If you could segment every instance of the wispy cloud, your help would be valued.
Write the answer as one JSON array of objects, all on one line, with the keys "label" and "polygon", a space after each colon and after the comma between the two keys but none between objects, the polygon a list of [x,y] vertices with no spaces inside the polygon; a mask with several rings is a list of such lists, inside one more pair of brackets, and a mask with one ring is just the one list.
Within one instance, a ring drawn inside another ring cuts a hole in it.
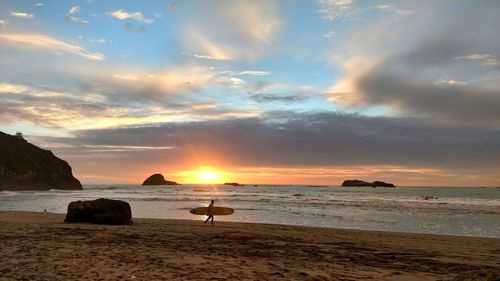
[{"label": "wispy cloud", "polygon": [[267,71],[242,71],[240,72],[236,72],[235,75],[243,75],[260,76],[266,76],[271,74],[271,72]]},{"label": "wispy cloud", "polygon": [[[186,44],[195,49],[195,51],[200,52],[194,54],[195,57],[203,59],[216,60],[229,60],[233,58],[233,53],[234,51],[226,46],[223,46],[212,41],[204,36],[199,32],[195,30],[189,30],[185,35],[185,40]],[[196,41],[195,45],[191,44]]]},{"label": "wispy cloud", "polygon": [[[148,73],[133,71],[125,71],[114,73],[112,77],[119,80],[125,81],[129,83],[134,83],[136,87],[141,85],[144,92],[149,91],[151,101],[164,98],[164,94],[195,90],[196,90],[202,87],[211,81],[214,75],[209,69],[196,66],[186,66],[173,69],[160,73]],[[155,92],[159,92],[160,97],[153,97]],[[123,88],[130,87],[127,83]],[[142,82],[139,84],[136,83],[138,81]],[[136,95],[136,93],[132,93],[131,95]]]},{"label": "wispy cloud", "polygon": [[336,31],[330,31],[324,34],[322,35],[327,38],[334,37],[336,33],[334,32]]},{"label": "wispy cloud", "polygon": [[12,16],[21,18],[30,19],[34,18],[34,14],[25,13],[23,12],[11,11],[10,14]]},{"label": "wispy cloud", "polygon": [[232,57],[221,55],[212,56],[208,55],[204,55],[194,54],[194,57],[201,58],[201,59],[216,60],[228,60],[232,59]]},{"label": "wispy cloud", "polygon": [[322,15],[324,19],[328,20],[332,20],[345,18],[351,14],[353,9],[352,5],[354,1],[352,0],[319,0],[318,3],[319,7],[318,12]]},{"label": "wispy cloud", "polygon": [[132,12],[130,13],[122,9],[121,9],[108,13],[109,16],[116,18],[120,20],[133,19],[146,24],[151,24],[155,21],[154,20],[145,18],[141,12]]},{"label": "wispy cloud", "polygon": [[376,6],[376,8],[387,12],[392,13],[399,16],[403,16],[402,17],[411,15],[415,13],[415,11],[410,10],[406,10],[398,8],[392,5],[384,4],[382,5],[380,5]]},{"label": "wispy cloud", "polygon": [[245,81],[240,78],[234,77],[230,77],[229,79],[234,86],[241,86],[245,84]]},{"label": "wispy cloud", "polygon": [[276,13],[276,8],[270,0],[270,3],[262,2],[253,2],[249,1],[245,2],[240,2],[227,2],[232,3],[223,8],[224,14],[230,21],[238,31],[240,33],[245,35],[246,37],[264,44],[269,44],[280,27],[281,23]]},{"label": "wispy cloud", "polygon": [[454,60],[462,60],[479,61],[483,66],[490,67],[496,67],[500,65],[500,60],[496,58],[489,54],[471,54],[469,55],[463,56],[453,57]]},{"label": "wispy cloud", "polygon": [[69,11],[70,14],[76,14],[80,12],[80,6],[74,6],[70,8]]},{"label": "wispy cloud", "polygon": [[277,35],[281,28],[282,22],[277,12],[278,8],[275,1],[259,1],[224,1],[207,4],[209,2],[204,2],[198,12],[185,20],[183,33],[181,33],[184,45],[195,57],[214,60],[245,59],[251,60],[263,57],[272,53],[275,48],[275,44],[279,39]]},{"label": "wispy cloud", "polygon": [[87,40],[90,42],[97,43],[99,43],[104,44],[112,42],[109,40],[107,40],[103,38],[91,38]]},{"label": "wispy cloud", "polygon": [[54,38],[45,35],[37,34],[21,34],[14,33],[10,34],[0,34],[0,40],[4,40],[13,43],[18,43],[22,48],[27,46],[43,48],[54,50],[62,51],[75,54],[90,60],[102,60],[105,58],[103,54],[96,52],[91,52],[84,49],[83,47],[58,40]]},{"label": "wispy cloud", "polygon": [[307,99],[308,98],[304,96],[294,95],[280,94],[276,94],[260,93],[262,94],[258,94],[252,95],[250,96],[252,100],[253,100],[260,103],[277,103],[275,102],[284,103],[290,103],[301,102]]},{"label": "wispy cloud", "polygon": [[6,26],[8,23],[8,21],[1,19],[0,20],[0,26]]},{"label": "wispy cloud", "polygon": [[130,23],[125,23],[124,26],[123,26],[126,31],[130,32],[147,33],[147,31],[145,27],[141,26],[135,26],[134,24]]},{"label": "wispy cloud", "polygon": [[14,84],[4,83],[0,83],[0,93],[10,93],[17,94],[25,92],[29,89],[28,88],[26,85]]},{"label": "wispy cloud", "polygon": [[82,25],[85,25],[89,23],[89,21],[85,20],[84,19],[72,16],[66,16],[65,19],[66,22]]},{"label": "wispy cloud", "polygon": [[174,10],[176,10],[178,7],[179,6],[178,3],[174,2],[172,2],[168,5],[169,9]]},{"label": "wispy cloud", "polygon": [[226,70],[228,71],[222,71],[219,73],[223,75],[240,76],[246,75],[251,76],[267,76],[271,74],[271,72],[269,71],[258,71],[254,70],[236,71],[232,71]]},{"label": "wispy cloud", "polygon": [[469,83],[467,82],[454,80],[452,79],[447,80],[445,79],[442,79],[435,81],[434,84],[438,84],[455,85],[464,85]]}]

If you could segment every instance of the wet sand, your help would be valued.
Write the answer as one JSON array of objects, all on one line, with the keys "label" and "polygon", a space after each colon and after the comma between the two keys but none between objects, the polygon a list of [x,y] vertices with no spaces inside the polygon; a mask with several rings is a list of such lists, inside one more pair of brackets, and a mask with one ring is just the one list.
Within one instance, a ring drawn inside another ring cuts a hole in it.
[{"label": "wet sand", "polygon": [[0,280],[232,280],[500,280],[500,239],[367,231],[318,228],[276,225],[218,222],[213,226],[205,225],[200,221],[144,219],[135,219],[132,226],[111,226],[84,224],[63,224],[64,215],[60,214],[0,211]]}]

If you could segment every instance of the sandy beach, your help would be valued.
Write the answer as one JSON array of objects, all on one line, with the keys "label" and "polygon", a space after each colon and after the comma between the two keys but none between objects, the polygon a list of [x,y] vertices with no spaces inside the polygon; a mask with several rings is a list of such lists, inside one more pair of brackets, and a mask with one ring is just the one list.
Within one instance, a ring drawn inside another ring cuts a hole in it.
[{"label": "sandy beach", "polygon": [[113,226],[63,223],[64,214],[1,211],[0,216],[0,280],[498,280],[500,276],[500,239],[349,230],[275,225],[218,222],[213,226],[205,225],[200,221],[143,219],[134,219],[134,224],[129,226]]}]

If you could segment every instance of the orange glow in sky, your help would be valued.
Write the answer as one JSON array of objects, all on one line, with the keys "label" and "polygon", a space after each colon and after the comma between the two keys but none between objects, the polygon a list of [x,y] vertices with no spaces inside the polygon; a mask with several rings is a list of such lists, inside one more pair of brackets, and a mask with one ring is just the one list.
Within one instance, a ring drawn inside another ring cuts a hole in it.
[{"label": "orange glow in sky", "polygon": [[193,170],[181,171],[176,174],[176,178],[180,179],[180,181],[184,183],[203,184],[223,184],[226,180],[226,173],[219,169],[211,167],[201,167]]},{"label": "orange glow in sky", "polygon": [[219,173],[215,171],[211,170],[201,170],[203,171],[199,171],[197,174],[198,179],[202,182],[212,182],[219,179]]}]

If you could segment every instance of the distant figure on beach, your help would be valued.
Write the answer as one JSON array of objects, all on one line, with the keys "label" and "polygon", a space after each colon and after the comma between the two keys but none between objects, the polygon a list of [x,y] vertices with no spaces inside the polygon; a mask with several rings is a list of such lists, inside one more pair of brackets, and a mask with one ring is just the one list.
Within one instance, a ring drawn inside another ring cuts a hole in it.
[{"label": "distant figure on beach", "polygon": [[208,217],[204,223],[205,225],[211,218],[211,223],[213,226],[214,222],[213,210],[214,206],[214,200],[211,200],[211,202],[208,207]]}]

